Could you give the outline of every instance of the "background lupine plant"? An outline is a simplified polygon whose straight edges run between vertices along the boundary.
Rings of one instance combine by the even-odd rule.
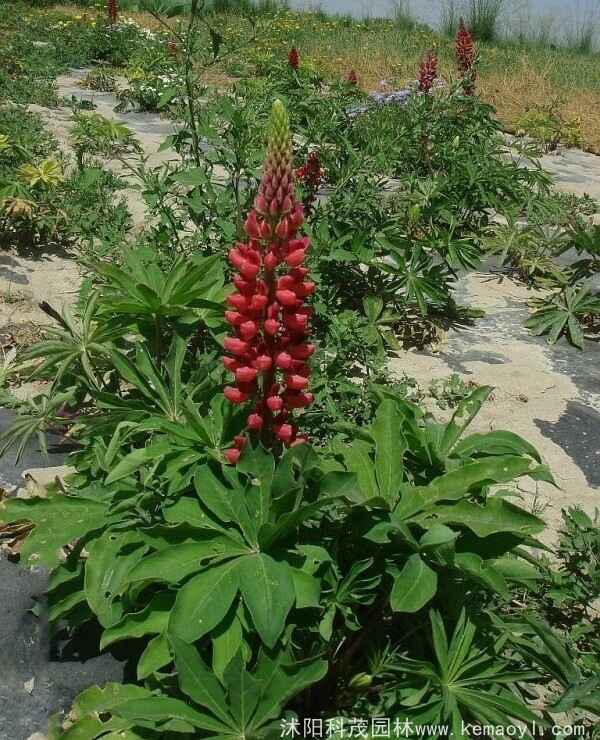
[[[311,310],[304,305],[305,299],[314,292],[314,283],[307,281],[308,269],[303,266],[310,239],[296,235],[304,219],[303,205],[297,202],[294,192],[291,137],[287,113],[281,101],[277,100],[273,105],[269,125],[267,156],[259,189],[254,205],[244,225],[249,241],[237,244],[229,253],[229,260],[237,272],[233,280],[237,291],[228,297],[230,308],[224,315],[236,333],[224,340],[224,348],[229,354],[223,358],[224,366],[235,376],[235,384],[224,389],[224,396],[234,404],[255,403],[247,419],[248,430],[258,435],[265,446],[281,443],[288,446],[305,441],[305,437],[299,434],[291,416],[292,410],[308,407],[314,398],[307,390],[311,370],[307,362],[314,350],[314,345],[306,343]],[[226,452],[226,459],[235,465],[248,438],[241,435],[235,439],[235,447]]]
[[[294,172],[297,180],[301,182],[305,190],[305,194],[303,202],[306,209],[310,208],[316,199],[316,194],[323,181],[324,171],[321,165],[320,157],[318,152],[313,151],[308,154],[306,162]]]
[[[109,22],[112,24],[116,23],[118,19],[118,0],[107,0],[107,9]]]
[[[466,94],[474,94],[476,74],[476,51],[472,35],[466,27],[462,16],[460,19],[455,41],[455,50],[458,69],[463,78],[463,88]]]
[[[357,86],[359,81],[358,76],[355,70],[351,69],[348,73],[345,81],[352,85]]]
[[[288,60],[289,66],[293,69],[297,71],[299,67],[300,60],[299,53],[296,47],[292,47],[288,54]]]
[[[438,60],[436,54],[431,50],[429,50],[421,62],[419,69],[418,84],[418,90],[422,93],[428,93],[430,92],[437,77],[438,69]]]

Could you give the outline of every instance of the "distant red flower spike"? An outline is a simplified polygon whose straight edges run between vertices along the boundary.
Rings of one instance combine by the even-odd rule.
[[[299,53],[296,47],[292,47],[288,54],[288,62],[290,67],[295,70],[299,69],[300,60]]]
[[[428,93],[431,91],[434,82],[437,77],[438,61],[436,54],[430,50],[421,62],[419,69],[418,90],[422,93]]]
[[[304,201],[304,207],[309,209],[316,199],[316,194],[322,183],[324,175],[324,171],[321,166],[320,157],[317,151],[310,152],[304,165],[297,169],[295,174],[297,178],[303,185],[307,192]]]
[[[476,70],[475,66],[476,58],[476,51],[472,36],[466,27],[463,18],[460,18],[459,25],[455,41],[455,51],[458,69],[463,78],[463,88],[466,93],[470,95],[474,93],[475,88]]]
[[[351,69],[348,73],[346,77],[346,81],[350,84],[356,86],[358,85],[359,79],[357,74],[355,70]]]
[[[119,10],[118,5],[118,0],[107,0],[107,9],[109,22],[112,24],[116,23],[118,19],[118,14]]]
[[[168,40],[167,44],[167,48],[168,54],[172,57],[176,57],[178,53],[178,45],[175,39],[172,38]]]

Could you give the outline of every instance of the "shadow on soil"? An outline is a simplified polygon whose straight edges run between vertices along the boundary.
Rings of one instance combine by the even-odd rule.
[[[593,487],[600,487],[600,413],[594,409],[577,401],[569,401],[565,410],[556,423],[538,419],[533,420],[542,433],[562,448],[578,466],[584,474],[589,485]]]

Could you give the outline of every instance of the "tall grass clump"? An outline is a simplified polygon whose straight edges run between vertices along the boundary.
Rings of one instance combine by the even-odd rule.
[[[466,19],[468,27],[473,35],[478,41],[489,42],[496,40],[498,33],[498,24],[499,18],[505,4],[505,0],[469,0],[467,7]]]
[[[392,14],[395,24],[399,29],[408,30],[412,30],[416,27],[416,22],[412,14],[410,4],[410,0],[392,0]]]
[[[598,32],[600,20],[600,0],[596,0],[592,3],[587,4],[581,14],[576,14],[571,25],[567,30],[565,34],[564,42],[566,46],[570,51],[581,54],[591,54],[594,50]]]
[[[216,13],[231,14],[247,14],[251,12],[258,14],[271,14],[287,7],[287,3],[277,0],[212,0],[208,7],[208,9]]]
[[[455,0],[446,0],[441,10],[440,27],[440,31],[443,35],[451,38],[455,38],[459,23],[460,11]]]

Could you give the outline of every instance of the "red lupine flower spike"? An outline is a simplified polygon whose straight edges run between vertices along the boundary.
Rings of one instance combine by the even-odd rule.
[[[476,51],[472,36],[466,27],[463,18],[460,18],[459,25],[455,41],[455,50],[458,69],[463,77],[463,88],[467,94],[473,94],[475,85],[476,73],[475,65],[476,59]]]
[[[431,91],[434,82],[437,77],[438,61],[436,54],[430,50],[421,62],[419,69],[418,90],[422,93],[428,93]]]
[[[118,19],[118,0],[107,0],[107,9],[109,22],[112,24],[116,23]]]
[[[243,225],[249,241],[237,244],[230,250],[229,261],[238,272],[233,280],[238,292],[230,295],[226,301],[232,309],[224,313],[235,334],[224,339],[223,347],[230,354],[223,359],[224,367],[234,375],[233,384],[224,388],[224,395],[233,404],[252,402],[252,409],[247,418],[247,430],[258,435],[267,447],[277,442],[287,446],[306,439],[299,436],[291,413],[294,409],[303,409],[312,403],[313,397],[307,390],[311,373],[306,361],[314,351],[314,346],[306,341],[311,310],[303,303],[316,287],[307,279],[308,269],[302,266],[310,244],[308,237],[299,237],[297,232],[304,219],[304,209],[296,200],[293,181],[291,136],[287,114],[282,102],[275,101],[270,119],[267,155],[255,205]],[[234,447],[225,453],[226,460],[232,464],[238,462],[243,446],[238,435]]]
[[[309,153],[305,164],[295,171],[295,176],[303,185],[306,191],[306,195],[304,201],[304,207],[308,210],[316,199],[316,194],[322,183],[324,176],[324,171],[321,166],[320,159],[318,152],[314,151]]]
[[[358,85],[359,79],[358,81],[358,76],[355,70],[351,69],[348,73],[346,77],[346,81],[350,84],[356,86]]]
[[[293,69],[297,71],[299,67],[300,60],[299,53],[296,47],[292,47],[288,54],[288,60],[289,66]]]
[[[170,38],[167,43],[167,51],[170,57],[176,57],[178,53],[178,46],[177,42],[174,38]]]

